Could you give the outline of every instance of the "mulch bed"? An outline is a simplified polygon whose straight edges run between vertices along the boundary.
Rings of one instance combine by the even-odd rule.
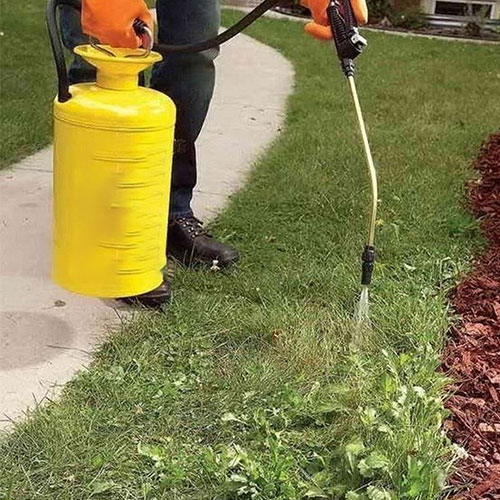
[[[367,27],[375,29],[379,29],[384,31],[405,32],[413,34],[420,34],[441,37],[454,38],[467,40],[500,42],[500,34],[489,30],[482,30],[480,35],[474,35],[466,32],[465,28],[451,28],[426,25],[420,28],[410,28],[387,26],[384,24],[376,23],[378,24],[368,24]]]
[[[451,439],[465,448],[470,455],[459,464],[459,468],[450,482],[458,487],[466,487],[464,492],[457,495],[454,499],[475,500],[500,500],[500,132],[491,136],[474,165],[480,174],[480,179],[471,183],[469,196],[470,208],[481,221],[481,225],[488,242],[486,253],[476,262],[472,271],[455,289],[451,296],[452,306],[461,319],[451,328],[444,357],[444,368],[455,381],[452,388],[453,396],[446,402],[451,415],[445,425]]]

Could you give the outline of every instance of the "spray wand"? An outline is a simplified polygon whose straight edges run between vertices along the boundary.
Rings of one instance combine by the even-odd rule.
[[[378,193],[377,177],[368,139],[365,125],[358,97],[354,78],[355,68],[353,61],[363,51],[367,44],[366,40],[360,35],[350,2],[350,0],[332,0],[327,10],[328,17],[332,31],[336,50],[343,73],[347,77],[359,125],[370,176],[372,200],[368,234],[365,247],[362,256],[362,272],[361,283],[363,287],[362,299],[365,295],[366,307],[368,303],[368,287],[371,282],[375,259],[375,250],[374,243],[376,220]],[[365,319],[362,313],[359,319]]]

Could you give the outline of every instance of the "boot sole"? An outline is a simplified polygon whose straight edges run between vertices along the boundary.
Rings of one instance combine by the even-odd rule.
[[[118,300],[132,306],[136,307],[138,306],[145,309],[160,309],[171,302],[171,294],[166,297],[158,298],[141,298],[140,296],[136,297],[128,297],[118,298]]]

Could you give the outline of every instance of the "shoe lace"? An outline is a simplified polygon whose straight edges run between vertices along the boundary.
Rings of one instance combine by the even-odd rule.
[[[203,226],[203,222],[193,216],[188,217],[181,217],[175,221],[183,228],[189,231],[191,238],[194,238],[198,236],[204,235],[210,237],[212,237]]]

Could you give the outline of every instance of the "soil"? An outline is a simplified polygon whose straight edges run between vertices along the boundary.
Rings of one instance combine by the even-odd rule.
[[[500,132],[491,136],[483,148],[474,166],[480,173],[479,179],[471,183],[469,195],[470,208],[481,221],[481,227],[487,240],[486,252],[476,262],[471,273],[456,287],[451,296],[451,302],[460,320],[450,330],[443,363],[445,371],[456,381],[452,387],[453,396],[446,402],[451,415],[444,425],[452,440],[465,448],[469,455],[461,463],[450,482],[464,491],[453,498],[457,500],[500,500]]]
[[[311,18],[310,10],[292,1],[289,2],[283,2],[278,5],[271,10],[273,10],[280,13],[295,17],[306,18]]]
[[[388,26],[378,23],[376,24],[368,24],[367,27],[389,31],[394,31],[399,32],[404,31],[410,33],[457,38],[469,40],[500,41],[500,34],[490,30],[485,29],[481,30],[480,35],[475,36],[475,35],[466,32],[465,28],[450,28],[427,25],[417,28],[408,28]]]

